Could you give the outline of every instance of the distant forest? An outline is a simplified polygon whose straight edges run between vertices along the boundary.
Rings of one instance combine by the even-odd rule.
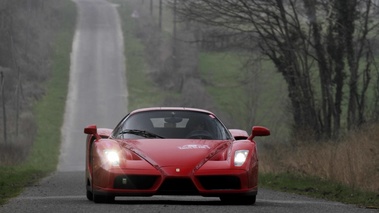
[[[67,1],[57,0],[0,0],[0,151],[6,152],[6,150],[18,145],[25,146],[32,143],[37,129],[32,109],[33,104],[43,96],[45,83],[51,75],[53,50],[53,46],[56,36],[56,32],[60,30],[59,20],[64,19],[59,8]]]

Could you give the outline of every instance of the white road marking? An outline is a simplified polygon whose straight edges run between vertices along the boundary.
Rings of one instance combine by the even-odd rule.
[[[86,200],[86,196],[80,195],[71,195],[67,196],[31,196],[33,197],[27,196],[21,196],[14,199],[17,200],[49,200],[54,199],[52,200],[58,199],[56,200],[63,199],[81,199],[85,198]]]
[[[329,205],[342,206],[347,204],[345,204],[334,202],[316,201],[309,201],[301,200],[297,201],[293,200],[273,200],[261,199],[257,199],[257,202],[261,201],[259,202],[273,203],[290,204],[317,204],[324,205],[328,204]]]

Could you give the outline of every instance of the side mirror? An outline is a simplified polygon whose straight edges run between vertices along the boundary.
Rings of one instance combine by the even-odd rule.
[[[249,135],[249,139],[252,140],[254,137],[259,136],[266,136],[270,135],[270,130],[268,128],[260,126],[253,126],[252,128],[252,132],[250,136]]]
[[[95,125],[90,125],[85,128],[84,129],[84,133],[87,134],[91,134],[95,136],[97,140],[99,140],[102,138],[98,135],[97,130],[97,126]]]

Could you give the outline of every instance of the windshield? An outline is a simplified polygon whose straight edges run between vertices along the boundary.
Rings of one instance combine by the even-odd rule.
[[[173,138],[182,139],[189,138],[196,139],[219,140],[229,140],[232,138],[229,132],[221,122],[213,115],[201,112],[174,110],[160,110],[158,111],[149,111],[136,113],[126,117],[115,129],[113,133],[113,137],[122,139],[141,138]]]

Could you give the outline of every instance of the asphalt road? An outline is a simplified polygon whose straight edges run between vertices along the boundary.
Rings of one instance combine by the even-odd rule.
[[[309,213],[316,212],[378,212],[373,210],[364,209],[339,203],[313,199],[301,196],[260,189],[255,206],[222,205],[218,198],[205,198],[197,196],[163,196],[116,198],[116,202],[112,204],[96,204],[87,200],[85,194],[84,165],[85,145],[85,136],[82,129],[89,124],[96,124],[101,127],[113,127],[127,111],[127,93],[125,79],[125,69],[123,51],[123,40],[118,17],[115,6],[103,0],[76,0],[79,10],[79,20],[73,48],[70,78],[70,88],[66,107],[65,122],[62,128],[63,135],[60,161],[57,171],[37,184],[28,188],[19,196],[0,208],[0,213],[35,212],[41,213],[46,212],[134,212],[221,212],[305,212]]]

